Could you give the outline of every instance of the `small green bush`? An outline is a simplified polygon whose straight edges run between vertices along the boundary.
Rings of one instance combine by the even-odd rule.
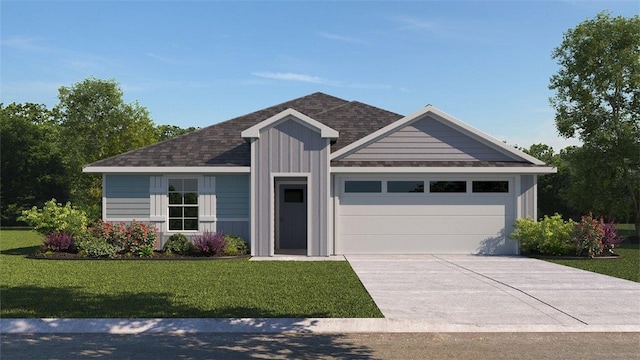
[[[565,222],[560,214],[556,214],[550,217],[546,216],[538,222],[528,219],[521,218],[516,220],[514,232],[510,236],[512,239],[519,240],[522,251],[526,253],[535,253],[543,255],[552,255],[557,256],[568,255],[574,251],[575,247],[572,241],[572,235],[575,223],[571,220]]]
[[[223,256],[234,256],[245,255],[248,251],[248,247],[246,241],[242,238],[238,236],[230,235],[225,235],[224,238],[227,243],[223,251]]]
[[[55,198],[45,203],[42,209],[35,207],[29,210],[24,210],[18,220],[24,221],[31,226],[38,232],[45,235],[53,233],[66,233],[75,236],[85,233],[88,225],[88,218],[85,212],[72,207],[70,201],[64,205],[57,203]]]
[[[109,257],[113,257],[117,254],[116,247],[111,244],[105,239],[94,235],[95,234],[87,233],[80,235],[76,238],[76,245],[78,249],[80,255],[82,255],[94,258]]]
[[[153,257],[154,253],[153,248],[149,247],[144,247],[139,250],[138,255],[141,257]]]
[[[162,251],[168,254],[173,254],[173,253],[181,255],[185,255],[190,254],[193,250],[193,246],[189,241],[186,236],[180,233],[178,233],[170,236],[168,240],[164,245]]]

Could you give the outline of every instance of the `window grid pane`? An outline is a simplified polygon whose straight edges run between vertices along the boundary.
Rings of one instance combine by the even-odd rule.
[[[169,179],[168,185],[169,215],[169,230],[198,230],[198,186],[198,179]]]

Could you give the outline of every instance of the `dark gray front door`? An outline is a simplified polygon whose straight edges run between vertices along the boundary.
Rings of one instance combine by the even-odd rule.
[[[279,239],[279,249],[307,249],[307,186],[303,184],[281,184],[279,187],[279,217],[278,221]]]

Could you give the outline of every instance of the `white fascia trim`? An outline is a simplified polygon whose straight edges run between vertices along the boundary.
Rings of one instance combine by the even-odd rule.
[[[468,173],[473,174],[545,174],[556,173],[557,169],[553,167],[331,167],[331,173],[334,174],[348,173],[346,174],[361,173],[439,173],[462,174]]]
[[[260,138],[260,131],[264,128],[268,127],[290,116],[303,125],[311,128],[316,131],[320,132],[322,138],[331,138],[333,139],[338,138],[339,134],[337,131],[315,120],[310,117],[290,108],[285,110],[251,127],[241,132],[241,136],[244,138]]]
[[[159,174],[194,174],[192,173],[203,174],[230,173],[250,173],[251,171],[250,167],[246,166],[241,166],[233,167],[229,166],[223,167],[208,166],[194,167],[137,167],[99,166],[94,167],[84,167],[82,172],[87,173],[120,174],[128,174],[133,173],[144,174],[148,173]]]
[[[406,116],[351,144],[331,154],[331,160],[335,160],[401,127],[428,114],[434,114],[438,121],[462,131],[482,141],[489,143],[508,155],[526,160],[536,165],[545,165],[545,163],[523,152],[505,144],[501,141],[477,129],[438,109],[430,105],[425,107],[410,115]]]

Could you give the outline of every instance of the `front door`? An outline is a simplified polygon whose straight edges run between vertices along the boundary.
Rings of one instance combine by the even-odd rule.
[[[307,249],[307,186],[304,184],[279,184],[278,223],[279,249]]]

